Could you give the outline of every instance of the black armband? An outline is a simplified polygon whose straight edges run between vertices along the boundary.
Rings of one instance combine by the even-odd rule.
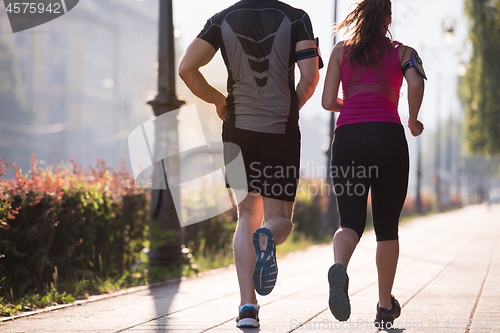
[[[300,60],[308,59],[309,58],[318,57],[319,59],[319,69],[322,69],[324,66],[321,55],[319,51],[319,38],[316,38],[315,40],[317,47],[315,48],[311,48],[303,50],[296,52],[295,56],[296,58],[296,62]]]

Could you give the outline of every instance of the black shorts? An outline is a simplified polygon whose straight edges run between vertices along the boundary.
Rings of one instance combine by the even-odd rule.
[[[366,122],[339,126],[336,130],[332,148],[331,172],[338,204],[342,228],[350,228],[357,232],[360,239],[365,228],[367,209],[368,190],[371,190],[371,198],[373,221],[377,241],[398,240],[398,224],[401,211],[407,194],[409,170],[409,159],[408,148],[403,126],[397,123],[383,122]]]
[[[256,191],[260,194],[265,197],[287,201],[294,202],[299,179],[301,134],[299,130],[283,134],[276,134],[256,132],[237,128],[233,125],[224,122],[223,127],[222,138],[223,142],[229,142],[237,145],[241,151],[244,163],[246,175],[246,183],[248,192]],[[235,157],[240,152],[232,150],[233,145],[224,145],[224,163],[226,167]],[[226,178],[226,187],[236,189],[243,189],[234,184],[229,185]]]

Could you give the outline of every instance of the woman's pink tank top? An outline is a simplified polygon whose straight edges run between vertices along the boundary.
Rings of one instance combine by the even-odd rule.
[[[389,52],[384,46],[384,52],[377,64],[367,64],[364,66],[356,63],[350,64],[349,60],[346,56],[347,47],[344,47],[344,54],[341,69],[341,77],[344,103],[337,121],[337,127],[344,125],[365,122],[392,122],[402,124],[398,112],[398,107],[401,85],[402,87],[403,77],[399,56],[399,48],[402,43],[394,42],[393,47]],[[371,51],[372,56],[376,56],[378,51],[375,45],[373,45]],[[385,42],[390,41],[384,37]]]

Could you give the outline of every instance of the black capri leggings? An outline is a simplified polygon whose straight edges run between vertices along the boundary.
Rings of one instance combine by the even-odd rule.
[[[409,159],[408,148],[403,126],[397,123],[383,122],[366,122],[340,126],[336,129],[332,149],[331,174],[337,199],[342,228],[349,228],[355,230],[360,239],[364,231],[366,222],[368,193],[371,189],[371,198],[373,221],[377,241],[398,240],[398,224],[400,215],[407,193],[409,169]]]

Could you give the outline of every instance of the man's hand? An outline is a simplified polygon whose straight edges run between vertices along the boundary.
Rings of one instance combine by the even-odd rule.
[[[223,103],[216,104],[216,110],[218,115],[221,120],[224,120],[227,110],[226,108],[226,104],[227,104],[225,100],[224,99]]]
[[[410,120],[408,124],[408,125],[413,136],[416,137],[420,135],[423,131],[424,129],[424,125],[418,120],[412,121]]]

